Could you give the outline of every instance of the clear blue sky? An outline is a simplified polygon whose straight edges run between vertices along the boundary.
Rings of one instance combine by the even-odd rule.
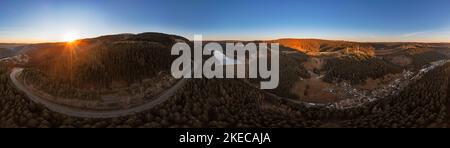
[[[289,0],[150,0],[12,0],[0,0],[0,42],[33,42],[60,41],[68,34],[74,34],[78,37],[93,37],[106,34],[121,33],[162,32],[182,35],[188,38],[192,38],[194,34],[201,34],[208,39],[242,39],[246,40],[259,39],[271,39],[287,37],[298,38],[318,38],[363,41],[416,41],[439,42],[450,42],[450,0]]]

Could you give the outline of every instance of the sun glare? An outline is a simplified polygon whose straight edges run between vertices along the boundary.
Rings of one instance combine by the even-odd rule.
[[[63,37],[63,41],[66,42],[70,43],[75,41],[75,40],[79,39],[79,38],[77,34],[72,32],[68,32],[70,33],[66,33]]]

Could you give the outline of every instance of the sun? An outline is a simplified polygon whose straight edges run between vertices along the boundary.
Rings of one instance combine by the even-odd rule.
[[[64,33],[63,40],[64,42],[71,43],[77,40],[78,38],[79,40],[79,36],[75,33],[73,32],[69,32],[65,34]]]

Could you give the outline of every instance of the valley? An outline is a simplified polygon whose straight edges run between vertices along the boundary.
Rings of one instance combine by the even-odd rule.
[[[449,56],[450,46],[446,44],[411,43],[365,43],[308,39],[283,39],[272,41],[261,41],[269,43],[280,43],[280,84],[275,90],[259,90],[259,82],[265,79],[175,79],[170,74],[170,66],[175,57],[170,54],[170,46],[178,42],[184,42],[192,45],[188,39],[178,36],[159,33],[143,33],[141,34],[119,34],[79,40],[70,44],[62,43],[51,43],[27,45],[16,55],[1,60],[0,93],[5,97],[0,100],[0,114],[3,122],[0,127],[234,127],[428,127],[446,127],[449,122],[447,116],[450,83],[449,79],[450,71]]]

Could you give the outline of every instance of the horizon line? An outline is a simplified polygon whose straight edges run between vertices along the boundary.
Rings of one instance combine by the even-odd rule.
[[[351,40],[345,39],[338,39],[310,37],[280,37],[276,38],[276,37],[271,38],[259,39],[236,39],[222,38],[212,37],[208,38],[208,36],[205,40],[204,38],[203,41],[241,41],[245,42],[254,41],[270,41],[286,39],[309,40],[307,39],[313,40],[317,40],[338,41],[348,42],[363,43],[450,43],[450,41],[419,41],[415,40],[407,41],[382,41],[378,40],[370,41],[366,40],[362,41]],[[55,43],[63,43],[66,41],[57,40],[53,40],[43,41],[39,40],[35,39],[37,40],[27,41],[7,41],[5,42],[0,40],[0,44],[36,44]],[[171,35],[175,35],[180,36],[192,41],[193,39],[185,36],[172,33],[154,32],[143,32],[139,33],[121,33],[105,34],[99,35],[92,37],[83,37],[76,40],[80,40],[93,39],[98,38],[104,36],[114,35],[131,34],[135,35],[143,33],[159,33]]]

